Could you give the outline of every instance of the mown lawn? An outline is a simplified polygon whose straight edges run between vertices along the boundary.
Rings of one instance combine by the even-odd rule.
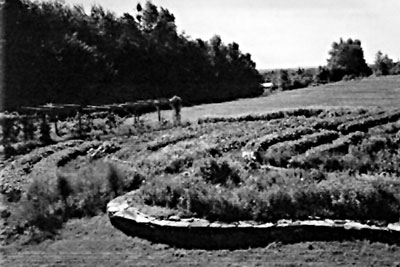
[[[179,249],[160,244],[153,244],[145,240],[129,237],[112,227],[106,214],[88,219],[73,220],[67,223],[60,236],[57,240],[44,242],[38,245],[16,246],[11,245],[0,249],[0,266],[364,266],[400,266],[400,246],[363,241],[307,242],[291,244],[272,243],[264,248],[253,248],[237,250],[191,250]]]

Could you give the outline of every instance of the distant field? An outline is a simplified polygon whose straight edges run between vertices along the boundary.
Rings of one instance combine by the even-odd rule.
[[[199,117],[216,116],[232,116],[253,113],[263,113],[273,111],[280,109],[289,109],[303,107],[372,107],[395,108],[400,106],[400,76],[389,76],[387,77],[372,77],[359,80],[345,82],[341,82],[277,93],[264,97],[245,99],[215,104],[207,104],[183,108],[182,113],[183,120],[196,121]],[[157,115],[154,113],[143,116],[147,120],[156,120]],[[171,113],[164,110],[163,114],[164,118],[171,119]]]

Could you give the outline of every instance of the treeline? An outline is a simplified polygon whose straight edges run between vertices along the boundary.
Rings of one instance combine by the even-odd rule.
[[[395,62],[394,60],[390,58],[387,54],[383,55],[382,51],[378,51],[375,57],[375,61],[373,66],[372,67],[373,70],[375,75],[378,76],[395,75],[399,75],[400,73],[400,61]]]
[[[277,69],[265,71],[261,72],[265,81],[273,83],[273,87],[270,89],[274,90],[278,89],[285,90],[290,90],[302,88],[306,87],[316,82],[315,78],[318,70],[317,68],[300,68],[296,69]]]
[[[350,80],[356,78],[369,76],[373,74],[377,76],[386,75],[395,75],[400,74],[400,61],[394,62],[387,54],[383,55],[381,51],[377,52],[374,63],[369,66],[364,59],[364,54],[360,40],[348,38],[345,42],[342,38],[337,42],[333,42],[329,55],[326,66],[319,66],[318,68],[294,69],[285,69],[268,71],[263,73],[263,77],[265,81],[269,81],[273,83],[276,89],[288,90],[306,87],[313,84],[321,84],[343,80]]]
[[[60,2],[30,2],[26,0],[7,0],[1,6],[3,33],[2,39],[4,56],[3,69],[4,78],[3,95],[4,102],[0,109],[14,109],[24,105],[35,105],[49,103],[99,104],[132,101],[143,99],[167,97],[178,95],[182,97],[186,104],[192,104],[230,100],[235,98],[256,96],[262,93],[260,86],[261,78],[252,59],[250,54],[241,52],[237,43],[224,44],[219,36],[215,35],[208,42],[198,39],[194,40],[183,34],[178,34],[174,15],[164,8],[156,6],[149,1],[143,6],[138,3],[135,14],[126,13],[119,17],[97,5],[91,8],[90,14],[86,14],[82,6],[69,6]]]

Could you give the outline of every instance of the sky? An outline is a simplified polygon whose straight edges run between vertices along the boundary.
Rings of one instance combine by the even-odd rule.
[[[310,67],[326,65],[329,51],[333,42],[349,38],[361,40],[362,46],[367,63],[373,63],[376,52],[380,50],[396,61],[400,59],[400,0],[257,0],[152,0],[153,4],[166,8],[175,15],[177,28],[179,33],[184,32],[193,39],[209,40],[215,34],[219,35],[225,44],[236,42],[242,52],[251,54],[259,69]],[[64,0],[68,4],[82,4],[88,12],[93,4],[97,4],[119,15],[126,13],[135,14],[137,3],[145,4],[145,0],[138,1],[128,0]]]

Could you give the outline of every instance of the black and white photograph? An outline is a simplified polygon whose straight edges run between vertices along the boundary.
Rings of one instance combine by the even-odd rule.
[[[396,0],[122,0],[0,0],[0,267],[67,266],[250,266],[295,267],[304,266],[400,266],[400,1]]]

